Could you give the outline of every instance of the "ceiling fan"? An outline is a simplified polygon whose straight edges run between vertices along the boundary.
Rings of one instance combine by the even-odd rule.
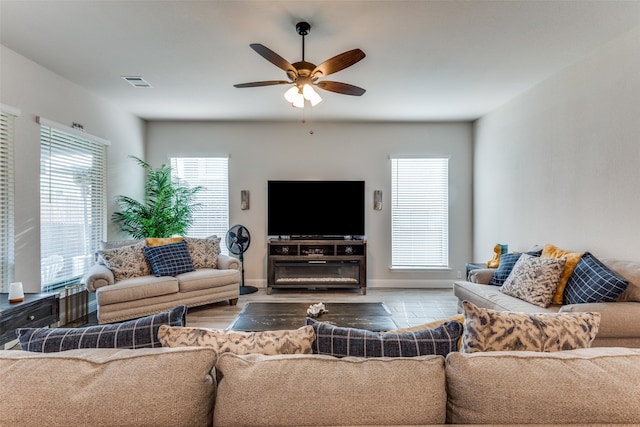
[[[233,85],[237,88],[242,88],[286,84],[293,84],[293,87],[285,92],[284,97],[296,107],[303,108],[306,99],[314,106],[323,100],[313,88],[314,86],[328,91],[346,95],[359,96],[365,93],[365,89],[350,84],[333,81],[319,80],[322,78],[353,65],[365,57],[365,53],[359,49],[355,49],[344,52],[329,59],[318,65],[305,61],[305,52],[304,37],[309,33],[311,26],[306,22],[298,22],[295,29],[302,38],[302,60],[292,64],[262,44],[250,44],[251,48],[268,61],[285,71],[289,80],[274,80],[253,82]]]

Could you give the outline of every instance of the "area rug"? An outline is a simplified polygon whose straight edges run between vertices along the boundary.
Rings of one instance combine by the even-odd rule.
[[[228,329],[238,331],[257,331],[291,329],[295,329],[305,325],[305,319],[307,315],[307,309],[313,302],[303,303],[256,302],[248,302],[231,324]],[[372,331],[385,331],[397,329],[397,325],[393,319],[391,313],[382,302],[365,302],[363,303],[324,303],[328,312],[319,316],[316,320],[329,323],[337,326],[364,329]]]

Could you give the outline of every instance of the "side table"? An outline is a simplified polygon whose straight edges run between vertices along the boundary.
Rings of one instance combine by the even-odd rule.
[[[44,327],[49,326],[55,323],[59,320],[59,294],[55,293],[25,293],[24,302],[9,304],[7,293],[0,293],[0,347],[6,343],[16,339],[15,329],[27,327]]]

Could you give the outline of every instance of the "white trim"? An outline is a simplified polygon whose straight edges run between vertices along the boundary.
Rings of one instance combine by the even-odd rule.
[[[65,132],[90,141],[102,144],[106,146],[110,146],[111,142],[110,141],[87,133],[71,127],[49,120],[40,116],[36,116],[36,122],[41,125],[46,126]]]
[[[208,153],[204,154],[196,153],[183,153],[171,152],[167,154],[167,159],[176,158],[224,158],[229,159],[230,155],[227,153],[222,153],[218,154],[214,153]]]
[[[18,117],[21,115],[21,111],[17,108],[4,104],[0,104],[0,110],[4,113],[12,115],[16,117]]]

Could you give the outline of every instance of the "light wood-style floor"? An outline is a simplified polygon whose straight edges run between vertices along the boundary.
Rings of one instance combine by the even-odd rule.
[[[361,295],[360,291],[356,289],[318,290],[293,290],[273,289],[271,295],[267,295],[265,289],[260,289],[254,294],[241,295],[236,306],[230,306],[227,301],[200,307],[190,308],[187,315],[187,326],[223,329],[228,327],[247,302],[302,302],[311,304],[321,302],[326,304],[330,311],[330,302],[383,302],[391,312],[398,327],[416,326],[457,314],[457,299],[453,294],[452,289],[379,289],[369,288],[366,295]]]

